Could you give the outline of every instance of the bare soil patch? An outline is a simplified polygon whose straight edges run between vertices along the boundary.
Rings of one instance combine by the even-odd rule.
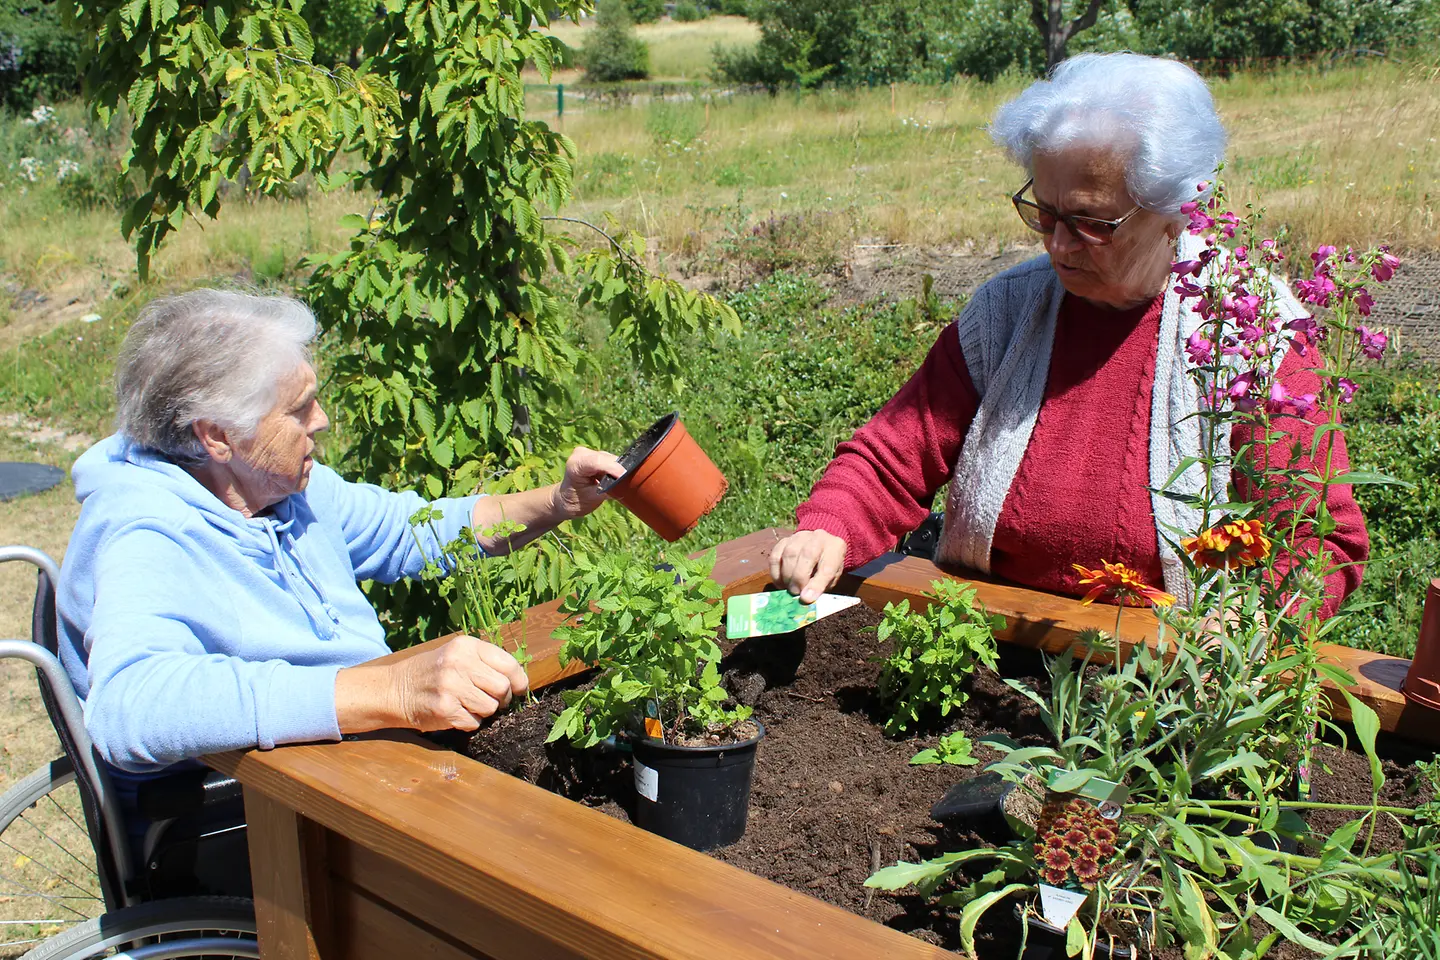
[[[898,300],[919,295],[924,275],[932,276],[934,293],[946,299],[970,295],[975,288],[998,273],[1044,252],[1040,245],[1008,247],[987,253],[972,247],[900,247],[893,249],[863,248],[854,250],[844,269],[826,278],[826,284],[840,305],[878,299]],[[1417,252],[1406,255],[1393,280],[1377,289],[1374,325],[1394,332],[1398,349],[1412,351],[1428,361],[1440,361],[1440,252]]]

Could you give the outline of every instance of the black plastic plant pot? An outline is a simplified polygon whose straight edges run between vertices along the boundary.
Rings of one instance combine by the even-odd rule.
[[[634,820],[639,827],[696,850],[710,850],[737,842],[745,833],[757,747],[766,732],[758,721],[753,721],[758,729],[757,735],[737,743],[709,746],[682,746],[646,738],[632,740],[636,800]]]
[[[1020,960],[1069,960],[1066,931],[1053,926],[1034,914],[1022,917],[1023,912],[1018,904],[1014,908],[1015,921],[1026,923],[1029,928],[1026,934],[1026,945]],[[1135,953],[1132,947],[1119,945],[1112,946],[1103,939],[1095,945],[1094,958],[1108,960],[1133,960]]]

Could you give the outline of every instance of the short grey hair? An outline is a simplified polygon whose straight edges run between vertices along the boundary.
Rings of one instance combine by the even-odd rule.
[[[200,289],[151,301],[143,309],[126,336],[116,367],[117,429],[133,441],[177,463],[205,462],[207,454],[192,430],[197,420],[210,420],[246,439],[253,437],[260,422],[278,400],[278,390],[283,379],[309,360],[309,346],[316,335],[316,321],[308,307],[297,299],[212,289]]]
[[[1226,135],[1205,82],[1191,67],[1177,61],[1129,53],[1077,55],[1057,65],[1048,80],[1038,81],[1000,108],[990,128],[991,135],[1017,163],[1033,174],[1034,153],[1054,154],[1073,146],[1101,146],[1112,144],[1129,153],[1125,186],[1139,206],[1162,215],[1178,215],[1181,204],[1203,195],[1196,185],[1213,179],[1224,156]]]

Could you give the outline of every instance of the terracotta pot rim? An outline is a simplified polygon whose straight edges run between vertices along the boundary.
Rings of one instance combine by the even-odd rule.
[[[637,451],[638,446],[647,440],[647,435],[658,428],[663,427],[648,450],[632,464],[626,466],[626,473],[619,478],[608,477],[600,482],[599,488],[601,492],[612,497],[621,498],[629,489],[639,474],[641,467],[648,463],[651,457],[661,449],[678,426],[684,427],[677,410],[659,418],[636,439],[619,457],[623,466],[627,457],[632,457]]]

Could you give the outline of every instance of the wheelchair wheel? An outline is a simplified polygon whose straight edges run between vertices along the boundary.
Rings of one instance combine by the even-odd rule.
[[[155,901],[107,913],[78,924],[25,954],[23,960],[89,960],[108,957],[114,960],[179,960],[183,958],[214,958],[218,960],[255,960],[259,957],[253,903],[246,899],[217,897],[188,897]]]
[[[13,958],[41,942],[102,914],[105,909],[93,848],[71,762],[64,756],[42,766],[0,795],[0,958]]]

